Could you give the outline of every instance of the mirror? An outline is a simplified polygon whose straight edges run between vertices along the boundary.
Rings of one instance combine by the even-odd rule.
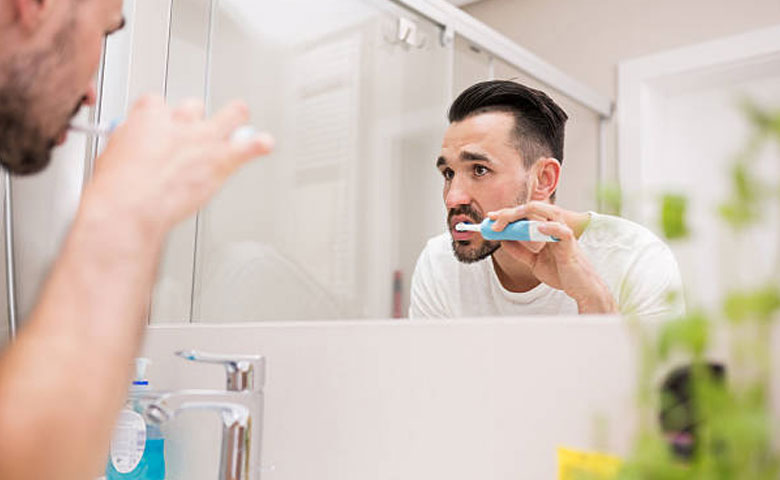
[[[407,317],[409,286],[416,261],[427,240],[446,229],[440,174],[435,167],[451,98],[470,84],[489,78],[522,78],[520,73],[462,38],[444,42],[443,28],[389,0],[292,0],[281,2],[246,0],[177,0],[173,2],[166,92],[169,100],[205,95],[209,112],[236,97],[248,100],[255,128],[272,132],[278,141],[274,154],[246,166],[195,219],[178,228],[170,240],[152,304],[151,323],[189,322],[208,323],[290,320],[363,319]],[[541,85],[570,112],[568,155],[583,163],[572,169],[562,204],[579,209],[594,208],[598,157],[598,115]]]

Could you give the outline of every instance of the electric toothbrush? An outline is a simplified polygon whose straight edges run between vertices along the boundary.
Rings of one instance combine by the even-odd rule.
[[[557,242],[560,240],[552,236],[539,233],[538,226],[544,222],[537,221],[521,220],[509,223],[503,231],[494,231],[492,228],[496,221],[487,218],[479,224],[461,222],[456,225],[455,229],[460,232],[468,231],[479,232],[485,240],[495,240],[527,241],[538,242]]]

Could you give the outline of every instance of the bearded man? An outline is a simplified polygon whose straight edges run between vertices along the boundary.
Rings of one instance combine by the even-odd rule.
[[[264,134],[238,142],[230,141],[231,132],[248,121],[247,107],[241,103],[230,104],[210,119],[204,119],[202,102],[193,99],[172,110],[159,97],[147,96],[133,106],[125,123],[115,131],[97,163],[92,181],[86,187],[72,227],[42,289],[36,305],[17,337],[0,359],[0,479],[62,479],[83,480],[99,476],[103,469],[113,424],[122,405],[131,373],[132,358],[137,354],[145,327],[146,313],[157,266],[166,235],[176,223],[194,213],[242,163],[270,151],[272,140]],[[83,106],[95,103],[94,76],[98,66],[103,38],[124,26],[121,0],[0,0],[0,164],[15,175],[37,173],[48,164],[52,148],[65,141],[71,117]]]

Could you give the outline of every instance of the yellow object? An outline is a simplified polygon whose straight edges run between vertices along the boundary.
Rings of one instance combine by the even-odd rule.
[[[617,457],[601,453],[593,452],[585,452],[558,446],[558,480],[611,480],[616,478],[618,472],[622,461]]]

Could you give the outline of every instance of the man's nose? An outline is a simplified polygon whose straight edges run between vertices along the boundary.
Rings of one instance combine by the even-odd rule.
[[[96,85],[95,80],[91,81],[87,91],[85,94],[83,104],[86,106],[95,106],[97,98]]]
[[[461,205],[470,205],[472,199],[464,182],[460,181],[455,177],[451,182],[448,189],[445,192],[445,205],[447,209],[451,209]]]

